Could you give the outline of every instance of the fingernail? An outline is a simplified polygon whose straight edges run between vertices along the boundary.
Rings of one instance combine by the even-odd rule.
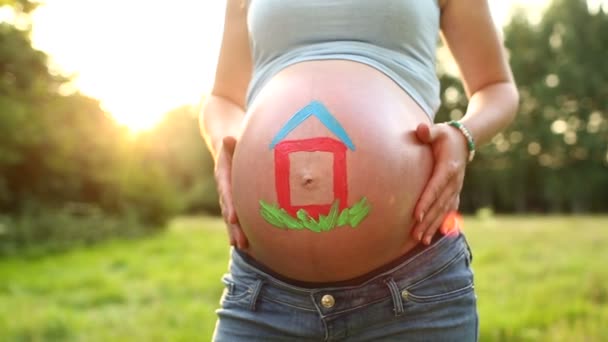
[[[417,240],[420,241],[422,241],[422,237],[424,237],[422,235],[424,234],[420,233],[417,235]]]
[[[431,241],[431,237],[429,236],[427,236],[424,241],[424,244],[429,245]]]
[[[419,217],[418,221],[421,222],[423,221],[424,216],[424,212],[421,212],[419,216]]]

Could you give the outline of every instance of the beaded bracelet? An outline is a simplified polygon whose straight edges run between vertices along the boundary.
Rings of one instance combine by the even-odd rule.
[[[447,124],[456,128],[460,130],[461,132],[465,137],[467,141],[468,152],[469,152],[468,158],[468,162],[470,162],[474,159],[476,146],[472,135],[468,129],[460,122],[458,121],[453,120],[447,123]]]

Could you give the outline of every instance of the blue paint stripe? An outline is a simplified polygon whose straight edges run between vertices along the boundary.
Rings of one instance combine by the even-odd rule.
[[[273,139],[270,145],[270,149],[272,149],[292,131],[309,117],[312,115],[312,111],[310,111],[310,104],[299,111],[295,114],[290,119],[281,129]]]
[[[314,115],[333,133],[344,142],[347,147],[354,151],[355,147],[349,136],[339,122],[329,112],[324,105],[317,101],[315,101],[310,105],[314,106]]]
[[[314,101],[296,113],[281,129],[273,139],[270,145],[271,150],[292,131],[304,121],[311,116],[315,116],[350,149],[354,151],[355,147],[352,141],[344,129],[340,124],[321,102],[317,101]]]

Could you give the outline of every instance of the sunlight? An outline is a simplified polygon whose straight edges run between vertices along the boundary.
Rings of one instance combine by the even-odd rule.
[[[73,89],[80,89],[84,94],[100,99],[104,108],[119,122],[135,130],[147,129],[159,122],[165,113],[181,105],[198,104],[202,95],[211,87],[221,36],[225,1],[211,1],[177,0],[169,2],[134,0],[129,1],[107,0],[49,0],[34,12],[33,41],[35,47],[48,53],[51,57],[51,66],[55,71],[74,76]],[[509,17],[509,10],[515,5],[527,6],[532,14],[538,12],[547,4],[547,0],[490,0],[492,14],[498,26],[504,25]]]
[[[500,0],[489,0],[491,10],[494,21],[500,26],[506,25],[510,19],[512,12],[516,7],[525,8],[527,15],[532,22],[538,22],[542,17],[543,9],[551,2],[548,0],[512,0],[508,1]]]
[[[135,130],[149,129],[160,120],[167,111],[186,104],[196,104],[211,85],[220,41],[225,1],[205,1],[177,0],[170,2],[162,2],[137,0],[127,1],[75,0],[55,0],[47,2],[34,12],[33,44],[51,55],[53,69],[73,75],[75,86],[87,95],[100,99],[104,108],[114,116],[117,121]]]

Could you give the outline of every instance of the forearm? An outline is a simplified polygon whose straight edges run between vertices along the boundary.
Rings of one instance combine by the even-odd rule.
[[[515,84],[512,82],[502,82],[492,84],[482,88],[474,93],[470,99],[466,114],[460,121],[468,128],[472,135],[478,147],[488,142],[497,134],[506,128],[513,121],[518,107],[519,97]]]
[[[215,161],[224,137],[229,136],[237,137],[240,133],[241,127],[245,112],[242,108],[233,102],[223,97],[214,95],[210,95],[205,104],[199,118],[199,124],[202,135]]]

